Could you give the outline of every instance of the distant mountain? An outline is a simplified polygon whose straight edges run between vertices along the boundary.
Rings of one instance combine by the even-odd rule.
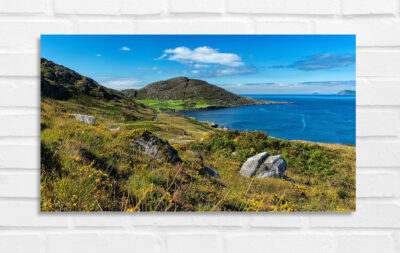
[[[339,92],[338,91],[337,95],[354,95],[357,93],[353,90],[343,90]]]
[[[277,102],[258,100],[246,97],[240,96],[215,85],[210,84],[205,81],[196,79],[190,79],[186,77],[179,77],[152,83],[143,88],[136,90],[131,89],[122,91],[123,94],[130,97],[146,103],[150,103],[162,109],[205,109],[241,106],[250,105],[283,103],[281,102]],[[176,107],[171,107],[171,102]],[[160,103],[154,102],[156,101],[160,101]],[[166,104],[167,101],[170,104]]]

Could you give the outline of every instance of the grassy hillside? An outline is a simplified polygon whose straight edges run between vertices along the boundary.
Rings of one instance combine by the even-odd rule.
[[[104,93],[101,86],[97,84],[89,90],[85,89],[88,78],[73,73],[74,78],[58,76],[70,71],[59,65],[47,65],[48,61],[42,62],[41,135],[41,211],[124,211],[128,212],[151,211],[321,211],[347,211],[355,209],[355,146],[350,146],[293,141],[270,138],[263,132],[225,131],[211,128],[208,122],[200,122],[190,117],[160,113],[130,99],[123,94],[109,89]],[[263,151],[281,155],[288,161],[288,168],[285,174],[295,180],[296,185],[281,179],[272,178],[260,179],[243,177],[238,173],[242,163],[249,157]],[[158,159],[153,158],[136,149],[132,143],[141,138],[156,138],[159,143],[171,143],[183,161],[173,164],[163,156]],[[96,116],[96,124],[92,126],[75,120],[74,113]],[[219,172],[220,179],[207,177],[204,170],[205,165]],[[67,90],[70,95],[66,97],[47,92],[42,89],[57,90]],[[56,87],[46,88],[50,84]]]
[[[41,198],[43,211],[338,211],[355,210],[355,147],[327,144],[318,144],[295,141],[291,142],[267,137],[264,133],[214,130],[207,125],[181,115],[159,114],[157,121],[145,120],[118,122],[112,117],[110,112],[94,110],[90,114],[100,118],[99,125],[93,126],[78,122],[71,116],[70,112],[88,113],[88,108],[80,111],[68,102],[45,99],[42,104],[41,121],[42,132],[41,137]],[[281,179],[251,179],[241,176],[238,172],[245,158],[265,150],[273,154],[281,154],[288,162],[287,175],[295,180],[295,185]],[[183,160],[181,164],[171,164],[162,159],[158,160],[145,155],[131,146],[132,140],[143,135],[154,135],[171,142]],[[204,177],[201,169],[204,164],[218,171],[220,179]],[[114,126],[120,126],[124,131],[110,131]],[[120,123],[111,127],[110,123]]]
[[[193,79],[189,79],[185,77],[180,77],[152,83],[143,88],[136,90],[130,89],[121,91],[122,93],[131,98],[133,98],[153,108],[163,110],[193,110],[207,108],[212,108],[231,107],[249,105],[275,103],[267,101],[252,99],[247,97],[243,97],[225,90],[217,86],[213,85],[201,80]]]

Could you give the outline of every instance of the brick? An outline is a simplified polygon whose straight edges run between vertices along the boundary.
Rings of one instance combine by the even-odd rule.
[[[285,227],[298,228],[302,226],[302,224],[301,215],[293,213],[286,214],[282,213],[277,213],[266,215],[261,213],[259,214],[254,214],[251,221],[250,225],[253,227],[263,227],[270,228]]]
[[[255,22],[255,27],[256,33],[263,34],[301,34],[312,33],[313,31],[313,26],[311,22],[305,21],[288,21],[282,20],[280,21],[259,21]]]
[[[251,33],[251,26],[248,22],[234,21],[223,21],[225,22],[214,20],[216,21],[194,21],[190,20],[186,21],[167,21],[136,21],[136,33],[141,34],[189,34],[224,34],[247,33]]]
[[[222,0],[200,0],[196,1],[176,0],[171,0],[169,1],[170,13],[222,13],[224,9],[224,1]]]
[[[170,235],[166,236],[166,253],[185,253],[189,252],[193,253],[216,252],[222,252],[222,244],[219,239],[219,236],[216,234],[178,234],[174,235]]]
[[[358,141],[356,147],[356,157],[357,167],[395,167],[400,165],[400,143],[373,142],[362,142]]]
[[[361,51],[363,52],[358,51],[357,56],[357,76],[364,77],[362,76],[369,77],[400,77],[400,70],[399,72],[397,64],[400,60],[400,51]]]
[[[120,252],[159,252],[159,246],[154,236],[150,235],[138,234],[126,232],[122,233],[78,233],[59,233],[57,234],[53,233],[48,235],[48,244],[49,252],[67,253],[74,252],[95,252],[99,253]]]
[[[121,4],[121,0],[115,0],[111,1],[103,0],[88,0],[84,1],[78,0],[72,0],[68,1],[60,0],[54,0],[54,5],[55,13],[60,14],[103,14],[114,15],[120,13]]]
[[[31,202],[23,201],[16,202],[14,201],[0,201],[0,226],[13,227],[66,227],[68,224],[68,216],[52,215],[48,213],[40,213],[40,203],[39,199],[36,200]]]
[[[213,226],[218,227],[240,227],[248,225],[250,220],[250,217],[246,216],[239,216],[234,214],[226,213],[222,216],[218,213],[210,213],[209,215],[205,216],[192,216],[193,225],[196,226],[202,226],[209,227]]]
[[[40,61],[38,53],[11,53],[9,54],[0,54],[0,66],[2,66],[0,69],[0,76],[39,76],[39,61]]]
[[[368,14],[395,14],[397,10],[396,11],[395,4],[395,0],[380,0],[379,4],[377,4],[375,0],[353,0],[351,1],[343,1],[342,8],[343,14],[349,15]]]
[[[372,81],[368,83],[364,83],[357,86],[357,105],[400,105],[400,99],[397,97],[400,92],[400,81],[385,81],[379,80],[377,81]]]
[[[364,235],[356,234],[347,234],[345,235],[340,235],[336,237],[337,243],[337,252],[344,253],[362,252],[364,253],[383,252],[387,253],[396,252],[395,245],[394,241],[388,233],[383,235],[379,234],[362,234]]]
[[[0,234],[0,248],[2,253],[23,253],[30,252],[45,253],[45,239],[43,236],[36,234],[16,233],[18,234]]]
[[[6,168],[10,169],[10,168],[33,169],[40,169],[40,163],[39,154],[40,150],[38,145],[0,145],[0,168]]]
[[[8,123],[0,125],[0,136],[35,136],[40,136],[39,119],[39,113],[35,114],[30,114],[4,115],[0,114],[0,121]]]
[[[379,169],[376,169],[377,172],[363,172],[357,171],[357,197],[393,197],[397,195],[399,187],[399,181],[400,183],[399,177],[396,173],[388,172],[379,172]]]
[[[315,20],[316,34],[356,34],[357,38],[357,46],[400,46],[400,19],[390,18],[362,19],[357,18],[359,19],[321,19]],[[353,1],[345,1],[349,3]]]
[[[170,227],[177,226],[190,226],[193,224],[193,220],[191,216],[172,216],[167,214],[159,213],[149,213],[148,215],[144,216],[133,216],[132,219],[132,224],[134,227],[137,226],[159,226],[163,227],[172,226]]]
[[[283,1],[265,0],[255,0],[250,3],[245,0],[227,0],[227,11],[233,13],[266,13],[289,14],[312,14],[316,15],[331,14],[339,14],[339,5],[338,1],[334,0],[307,0],[305,1],[289,0],[282,2]]]
[[[331,236],[320,234],[286,234],[277,232],[273,234],[262,232],[264,233],[250,233],[230,235],[226,237],[225,242],[226,248],[226,252],[234,253],[236,252],[240,253],[250,251],[253,253],[276,252],[284,253],[287,252],[302,252],[313,253],[332,252],[333,245]]]
[[[34,21],[28,20],[26,21],[14,21],[0,22],[0,37],[2,38],[0,41],[0,47],[19,48],[24,48],[35,49],[39,48],[40,38],[40,34],[63,34],[70,33],[72,28],[72,23],[65,21]]]
[[[0,106],[9,106],[38,107],[39,105],[40,90],[39,85],[39,79],[24,80],[15,79],[11,79],[1,80],[0,78]],[[19,96],[15,96],[16,93]]]
[[[0,13],[28,13],[26,14],[33,13],[44,13],[46,10],[46,0],[1,0],[0,3]]]
[[[319,228],[323,227],[324,228],[400,228],[400,217],[398,214],[400,211],[400,205],[393,203],[381,203],[357,203],[357,208],[356,212],[349,214],[319,214],[315,213],[314,215],[310,217],[310,223],[312,227]]]
[[[397,136],[397,129],[398,123],[399,113],[392,111],[384,111],[380,110],[372,111],[363,111],[357,110],[357,120],[356,118],[357,126],[357,136]]]
[[[40,177],[39,172],[36,173],[31,172],[27,173],[0,173],[0,197],[16,197],[35,198],[39,198],[39,193]]]
[[[130,221],[129,216],[125,215],[119,215],[104,213],[92,213],[94,214],[89,216],[85,214],[75,213],[73,216],[73,222],[75,226],[80,227],[125,227],[130,225]]]
[[[128,21],[116,21],[111,20],[107,21],[79,21],[78,24],[78,29],[79,33],[86,34],[130,34],[134,33],[134,26],[132,22]]]
[[[249,223],[249,217],[239,217],[235,215],[231,214],[227,214],[222,217],[217,214],[211,213],[207,216],[198,216],[194,215],[182,216],[171,217],[170,215],[161,213],[152,214],[149,213],[148,215],[139,217],[134,216],[132,219],[133,226],[155,226],[159,227],[178,226],[182,227],[199,226],[204,227],[213,226],[217,227],[224,226],[235,227],[239,227],[245,225]]]
[[[122,14],[141,15],[154,15],[162,13],[164,9],[164,5],[166,5],[164,0],[154,0],[150,1],[146,0],[134,0],[136,1],[128,0],[122,0],[122,6],[121,10]]]

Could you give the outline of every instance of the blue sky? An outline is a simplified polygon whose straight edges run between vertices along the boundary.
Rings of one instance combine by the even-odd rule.
[[[241,94],[308,94],[316,92],[323,94],[332,94],[344,89],[355,89],[355,35],[350,35],[41,35],[41,56],[56,63],[70,68],[83,75],[87,76],[108,87],[116,89],[140,88],[152,82],[182,76],[204,80],[233,92]]]

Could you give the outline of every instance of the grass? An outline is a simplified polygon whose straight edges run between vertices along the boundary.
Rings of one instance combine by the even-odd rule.
[[[157,110],[182,110],[195,109],[206,108],[214,105],[207,104],[207,103],[203,101],[194,101],[174,100],[167,100],[163,101],[157,100],[152,100],[146,99],[148,100],[135,100],[138,102]]]
[[[136,111],[113,102],[102,102],[82,105],[72,101],[58,101],[45,98],[41,105],[41,211],[115,211],[132,212],[155,211],[255,211],[265,212],[310,211],[348,211],[355,210],[355,147],[331,144],[322,144],[299,141],[288,141],[272,138],[261,132],[225,131],[212,129],[209,125],[185,116],[160,113],[155,122],[155,111],[144,107]],[[249,157],[264,151],[274,154],[281,154],[288,162],[288,168],[285,174],[295,180],[295,185],[281,179],[252,179],[241,176],[238,172],[242,163]],[[138,151],[131,146],[132,141],[143,136],[153,136],[170,142],[177,151],[184,162],[176,164],[169,163],[164,159],[156,159],[149,157]],[[95,116],[97,121],[95,126],[80,123],[72,117],[70,113],[81,113]],[[203,165],[216,169],[222,178],[218,179],[204,177]],[[120,126],[124,131],[109,131]]]

